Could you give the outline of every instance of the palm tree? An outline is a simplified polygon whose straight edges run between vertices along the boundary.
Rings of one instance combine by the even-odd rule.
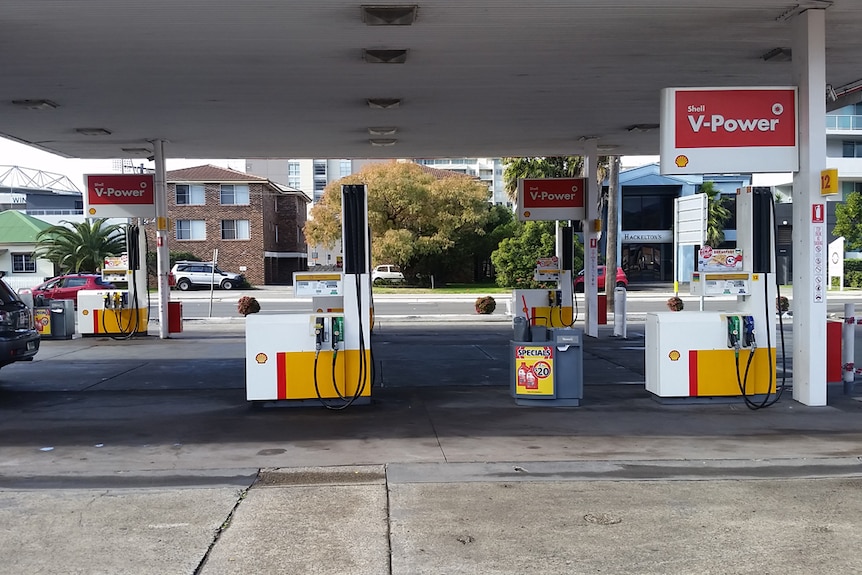
[[[68,225],[56,225],[46,229],[38,234],[34,256],[45,258],[53,262],[59,269],[59,273],[82,272],[95,272],[101,269],[105,257],[120,255],[126,248],[125,236],[122,231],[123,226],[118,224],[105,225],[106,219],[96,219],[91,223],[87,221],[78,223],[64,221],[60,223]]]
[[[715,188],[714,182],[710,181],[703,183],[698,191],[707,195],[708,200],[707,223],[707,236],[706,241],[708,246],[715,247],[720,246],[724,241],[724,229],[725,225],[732,215],[731,211],[726,207],[725,202],[719,190]]]

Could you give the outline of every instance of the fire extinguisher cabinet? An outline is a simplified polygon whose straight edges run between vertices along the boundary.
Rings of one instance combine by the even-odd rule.
[[[181,333],[183,330],[182,303],[181,301],[172,301],[168,303],[168,333]]]
[[[538,406],[579,406],[583,395],[583,333],[582,329],[566,328],[540,331],[548,337],[535,341],[512,341],[510,389],[516,404]]]

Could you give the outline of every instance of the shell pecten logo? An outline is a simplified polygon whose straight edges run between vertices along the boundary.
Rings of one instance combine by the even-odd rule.
[[[682,168],[686,167],[689,163],[689,158],[685,155],[680,155],[675,158],[675,163],[677,167]]]
[[[262,353],[257,353],[255,356],[255,361],[259,364],[263,364],[267,362],[268,358],[266,354],[261,352]]]
[[[530,218],[529,217],[531,216],[531,212],[529,210],[525,210],[524,213],[524,217]]]
[[[668,355],[669,359],[672,361],[677,361],[679,360],[681,356],[680,352],[676,350],[672,350]]]
[[[97,213],[96,209],[91,207],[92,208],[89,208],[88,212],[90,215],[94,215]]]

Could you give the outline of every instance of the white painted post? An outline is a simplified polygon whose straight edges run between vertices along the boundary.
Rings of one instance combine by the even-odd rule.
[[[808,406],[823,406],[827,405],[826,388],[826,305],[825,288],[827,280],[826,266],[818,263],[826,251],[816,251],[821,241],[825,249],[825,225],[822,216],[825,203],[820,194],[820,173],[826,166],[826,100],[824,96],[826,82],[825,59],[825,11],[821,9],[809,9],[793,18],[792,61],[794,84],[798,86],[798,103],[799,171],[794,175],[793,188],[793,290],[794,294],[793,399]]]
[[[598,162],[597,139],[589,138],[584,143],[584,158],[586,182],[585,204],[584,247],[585,272],[584,276],[585,324],[585,335],[598,338],[598,316],[597,259],[598,251],[597,246],[598,236],[595,224],[598,218],[597,200],[600,192],[597,181]]]
[[[627,293],[626,288],[618,287],[614,289],[614,336],[627,339],[626,301]]]
[[[153,145],[155,169],[154,179],[155,193],[157,273],[159,306],[158,310],[160,339],[169,339],[168,312],[168,306],[170,295],[168,278],[170,270],[168,239],[167,194],[166,172],[164,146],[164,140],[153,140]]]
[[[842,331],[842,364],[844,391],[845,394],[850,394],[854,392],[855,374],[855,329],[856,325],[855,314],[855,303],[844,303],[844,323]]]

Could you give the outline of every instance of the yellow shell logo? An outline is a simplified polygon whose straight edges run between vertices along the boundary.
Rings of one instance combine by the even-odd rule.
[[[531,212],[527,210],[525,211],[524,212],[524,217],[529,218],[531,216]]]
[[[675,163],[678,167],[683,168],[687,166],[689,162],[689,159],[684,155],[680,155],[675,158]]]
[[[96,209],[94,208],[89,208],[88,212],[89,212],[90,215],[95,215],[96,213]]]
[[[261,352],[261,353],[256,354],[255,359],[255,361],[259,364],[265,364],[268,358],[266,354]]]
[[[85,309],[84,309],[81,311],[82,315],[86,315],[85,316],[89,314],[89,310]]]
[[[679,360],[681,356],[680,352],[676,350],[672,350],[668,355],[671,361],[677,361]]]

